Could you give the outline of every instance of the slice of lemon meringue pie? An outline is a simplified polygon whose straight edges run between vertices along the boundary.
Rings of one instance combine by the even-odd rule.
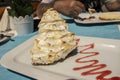
[[[51,8],[49,9],[44,13],[42,18],[38,26],[39,28],[39,32],[37,36],[34,41],[34,44],[30,52],[31,52],[31,56],[32,62],[33,65],[44,64],[51,64],[59,60],[64,59],[65,59],[68,54],[74,49],[76,48],[76,44],[75,37],[74,33],[68,31],[68,27],[66,23],[65,24],[65,20],[61,18],[60,14],[55,10]]]

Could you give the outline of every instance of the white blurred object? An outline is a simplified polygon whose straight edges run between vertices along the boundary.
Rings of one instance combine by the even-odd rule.
[[[42,3],[50,3],[51,2],[55,0],[42,0]]]
[[[12,21],[9,19],[11,19],[9,15],[8,14],[7,8],[8,8],[7,6],[6,9],[5,9],[2,17],[0,21],[0,31],[7,31],[13,29],[14,29]]]
[[[118,24],[118,29],[120,32],[120,24]]]
[[[9,18],[8,13],[6,8],[5,10],[2,17],[0,21],[0,31],[6,31],[8,28],[8,21],[9,23],[8,16]]]
[[[19,18],[9,16],[7,9],[10,7],[6,7],[6,9],[5,9],[2,17],[0,21],[0,32],[4,32],[4,33],[8,32],[7,33],[11,31],[16,31],[17,34],[27,34],[33,32],[34,27],[33,24],[33,16],[30,16],[26,15],[24,19],[21,15]]]
[[[16,29],[17,34],[27,34],[32,33],[34,29],[34,27],[33,23],[34,25],[33,20],[33,16],[32,15],[30,16],[26,15],[25,17],[19,16],[21,17],[16,18],[18,17],[14,17],[9,20],[13,20],[10,22],[13,23],[14,27],[15,31]]]

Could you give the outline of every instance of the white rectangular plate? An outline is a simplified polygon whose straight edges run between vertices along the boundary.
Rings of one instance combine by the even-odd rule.
[[[63,61],[60,61],[52,65],[44,65],[34,66],[31,64],[30,53],[30,48],[32,47],[35,36],[33,37],[22,44],[14,49],[5,54],[1,59],[1,65],[4,66],[4,67],[14,71],[25,75],[36,79],[45,80],[84,80],[96,80],[97,76],[100,80],[102,77],[106,78],[117,78],[115,80],[120,80],[120,46],[120,40],[106,39],[101,38],[85,37],[81,36],[77,36],[78,40],[80,39],[79,43],[78,44],[77,51],[73,51],[70,56]],[[108,73],[105,76],[104,74]],[[98,76],[102,75],[101,77]],[[118,76],[119,78],[119,79],[117,79]]]
[[[78,19],[74,19],[74,20],[76,23],[85,24],[90,24],[103,23],[114,23],[118,22],[116,23],[120,22],[120,20],[101,20],[100,21],[99,16],[101,13],[95,13],[91,16],[95,16],[95,19],[89,19],[83,20],[83,21]],[[90,14],[88,13],[82,13],[78,15],[79,17],[84,18],[89,18],[90,16]],[[119,11],[118,13],[120,13]]]

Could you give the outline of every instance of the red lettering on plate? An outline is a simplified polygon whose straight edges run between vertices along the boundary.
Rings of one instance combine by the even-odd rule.
[[[93,51],[89,52],[86,50],[93,49],[95,45],[94,44],[93,42],[92,44],[90,44],[82,46],[77,46],[81,48],[83,47],[84,49],[79,51],[80,54],[86,54],[86,56],[79,58],[78,58],[74,61],[77,63],[89,63],[89,64],[84,66],[78,67],[73,68],[74,71],[76,71],[84,69],[90,68],[90,70],[82,72],[81,75],[85,76],[90,75],[96,75],[96,80],[120,80],[120,77],[105,78],[105,76],[109,75],[113,72],[110,70],[101,70],[101,69],[106,67],[108,65],[104,64],[100,64],[99,61],[100,60],[84,60],[90,57],[99,55],[99,52],[91,52]],[[78,42],[77,43],[78,45]]]

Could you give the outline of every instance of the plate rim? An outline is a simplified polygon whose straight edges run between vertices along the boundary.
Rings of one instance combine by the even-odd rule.
[[[120,21],[120,20],[105,20],[101,21],[103,20],[99,21],[83,21],[76,19],[74,19],[75,22],[81,24],[94,24],[107,23],[119,23]],[[97,16],[101,13],[106,13],[104,12],[99,12],[92,14],[98,17],[97,18],[99,17]],[[83,15],[89,15],[89,13],[81,13],[77,16],[80,16],[80,14]],[[120,12],[118,12],[116,13],[120,13]],[[98,18],[98,20],[99,20],[99,19]]]

